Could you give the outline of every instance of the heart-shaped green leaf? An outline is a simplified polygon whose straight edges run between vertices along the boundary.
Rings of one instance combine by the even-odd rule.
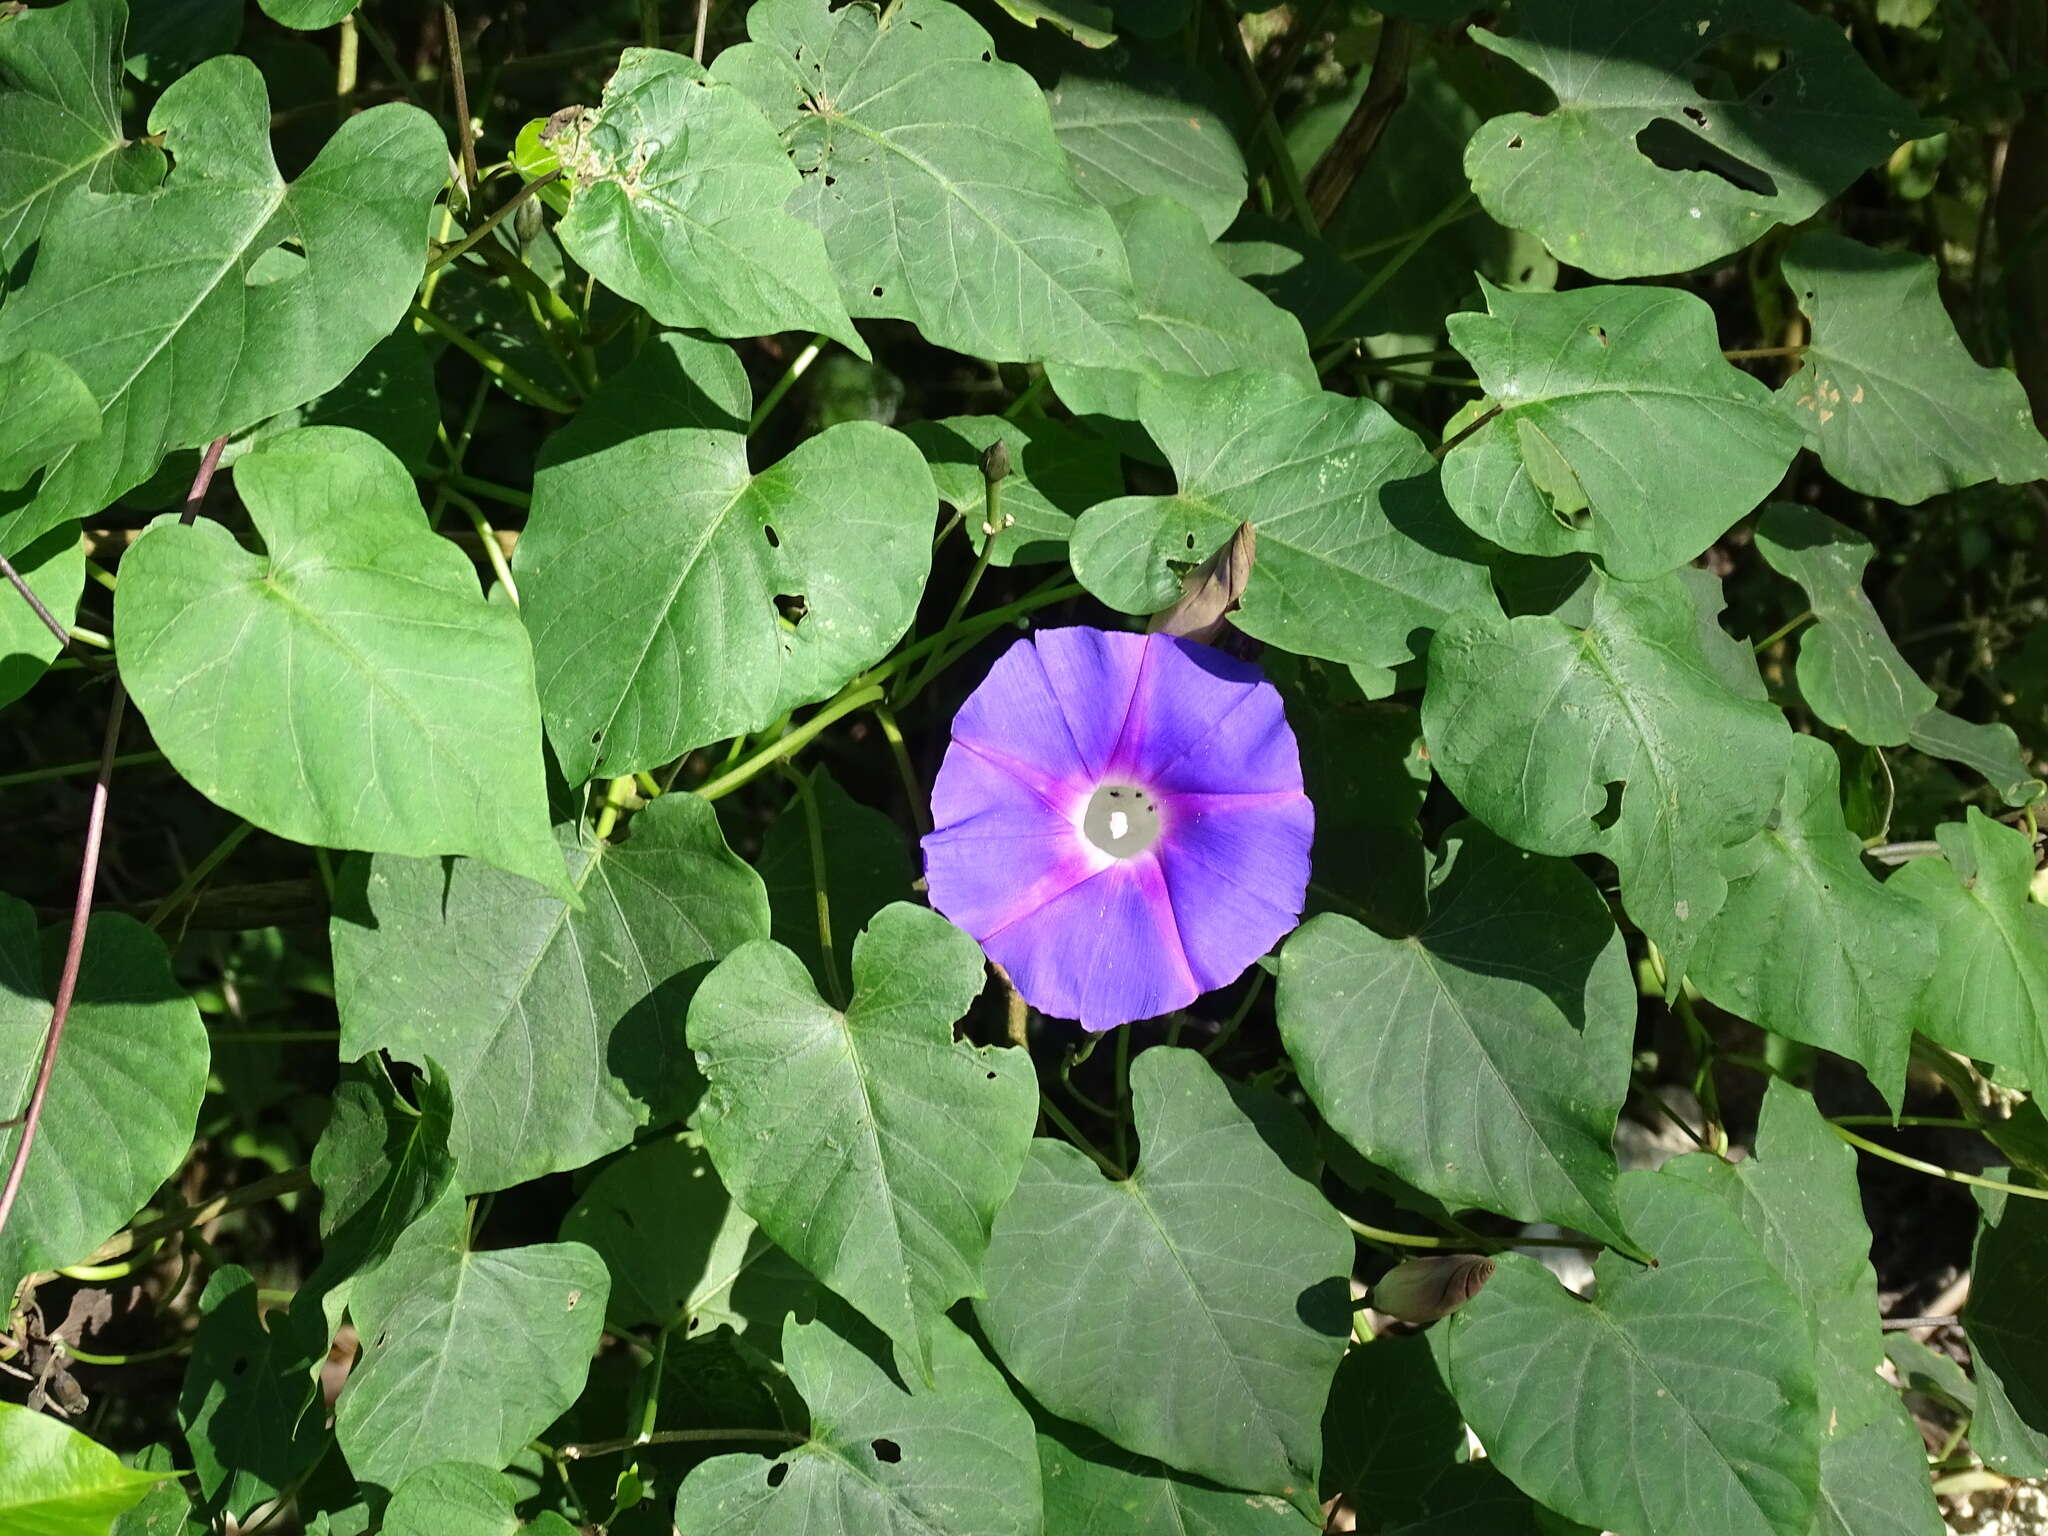
[[[775,466],[754,474],[746,456],[746,376],[730,349],[666,333],[605,383],[582,413],[543,448],[531,516],[513,561],[533,639],[550,742],[570,783],[657,766],[696,746],[764,726],[794,706],[823,698],[884,653],[908,627],[930,566],[935,491],[921,454],[904,436],[869,422],[842,423],[806,440]],[[621,562],[618,551],[629,546],[650,557]]]
[[[1446,834],[1423,928],[1413,938],[1387,939],[1343,915],[1318,915],[1289,938],[1282,954],[1276,1002],[1282,1039],[1308,1093],[1330,1125],[1369,1159],[1453,1207],[1473,1206],[1576,1228],[1617,1246],[1632,1247],[1614,1199],[1613,1126],[1629,1085],[1637,1001],[1621,937],[1600,894],[1571,864],[1520,852],[1470,822]]]
[[[13,1403],[0,1402],[0,1463],[7,1467],[7,1478],[0,1485],[0,1527],[19,1536],[105,1536],[113,1519],[142,1500],[167,1474],[124,1467],[110,1451],[51,1416]]]
[[[1157,195],[1168,197],[1194,214],[1211,241],[1221,238],[1245,203],[1247,170],[1239,146],[1221,117],[1199,102],[1200,87],[1190,81],[1106,77],[1070,70],[1045,93],[1055,132],[1081,187],[1106,207],[1116,209],[1133,200]]]
[[[1037,1116],[1036,1080],[1025,1052],[956,1043],[952,1029],[984,985],[982,956],[972,940],[928,909],[898,903],[881,911],[853,944],[853,999],[842,1011],[821,999],[798,957],[768,940],[741,946],[706,978],[689,1010],[688,1037],[709,1084],[696,1124],[733,1198],[775,1242],[888,1334],[919,1373],[928,1368],[932,1334],[954,1301],[983,1294],[983,1257],[991,1223],[1016,1184]]]
[[[485,600],[470,561],[428,529],[411,478],[385,447],[349,428],[314,427],[279,435],[239,459],[234,480],[268,552],[250,553],[219,522],[160,519],[126,553],[115,607],[124,679],[165,755],[201,794],[277,835],[320,846],[415,855],[471,854],[565,894],[570,888],[548,826],[531,653],[516,611]]]
[[[1759,503],[1781,479],[1799,445],[1765,386],[1721,359],[1710,306],[1684,290],[1649,287],[1591,287],[1558,294],[1515,294],[1481,283],[1489,314],[1453,314],[1448,323],[1452,343],[1467,356],[1498,409],[1451,450],[1444,466],[1445,493],[1459,516],[1477,532],[1511,550],[1533,555],[1589,554],[1624,580],[1649,578],[1690,561]]]

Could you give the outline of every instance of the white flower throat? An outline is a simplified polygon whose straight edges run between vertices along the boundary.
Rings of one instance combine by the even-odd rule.
[[[1116,859],[1134,858],[1152,849],[1159,841],[1164,828],[1158,804],[1146,790],[1125,782],[1107,782],[1097,787],[1086,804],[1081,819],[1081,832],[1094,847]]]

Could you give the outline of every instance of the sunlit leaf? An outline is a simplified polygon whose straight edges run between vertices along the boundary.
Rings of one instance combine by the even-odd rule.
[[[766,725],[791,707],[823,698],[885,652],[909,625],[930,564],[936,494],[921,455],[905,437],[869,422],[843,423],[806,440],[778,464],[753,472],[743,429],[748,400],[745,374],[730,349],[665,333],[601,388],[584,411],[543,448],[531,516],[513,560],[533,641],[549,738],[569,782],[659,766],[690,748]],[[619,560],[628,546],[661,552],[659,558]]]
[[[317,427],[279,435],[237,461],[234,480],[267,552],[245,550],[220,522],[159,519],[124,555],[116,606],[123,676],[159,745],[188,782],[218,804],[283,837],[314,845],[416,855],[466,852],[561,892],[568,889],[558,850],[549,837],[531,653],[516,611],[484,600],[473,565],[452,545],[429,531],[411,478],[386,448],[349,429]]]
[[[1538,555],[1589,554],[1622,579],[1646,579],[1691,560],[1761,501],[1781,479],[1798,446],[1765,386],[1720,358],[1712,309],[1690,292],[1659,287],[1591,287],[1558,294],[1515,294],[1483,284],[1489,314],[1455,314],[1448,319],[1451,341],[1469,360],[1499,410],[1450,451],[1444,467],[1445,491],[1457,513],[1477,532],[1513,551]]]
[[[1903,891],[1878,881],[1864,863],[1861,842],[1847,827],[1841,807],[1838,761],[1832,747],[1811,736],[1793,737],[1790,775],[1771,825],[1719,857],[1728,886],[1725,904],[1706,930],[1687,973],[1711,1002],[1779,1034],[1847,1056],[1865,1066],[1873,1084],[1895,1110],[1902,1102],[1908,1051],[1921,989],[1936,966],[1936,950],[1924,907]]]
[[[1825,230],[1804,233],[1784,253],[1783,271],[1814,328],[1800,366],[1777,395],[1833,477],[1855,490],[1909,505],[1987,480],[2021,483],[2048,478],[2048,445],[2035,425],[2026,390],[2008,369],[1980,367],[1962,343],[1940,299],[1936,262],[1908,252],[1876,250]]]
[[[1241,372],[1204,380],[1171,375],[1141,386],[1139,420],[1173,465],[1179,486],[1175,495],[1125,497],[1094,507],[1078,524],[1071,551],[1077,576],[1101,600],[1125,612],[1150,614],[1179,597],[1181,570],[1208,557],[1249,520],[1258,532],[1258,559],[1233,623],[1245,633],[1306,655],[1383,668],[1411,658],[1415,633],[1435,629],[1455,612],[1495,605],[1476,546],[1444,504],[1427,450],[1376,403],[1324,392],[1273,374]]]
[[[1070,70],[1046,94],[1055,132],[1083,189],[1112,210],[1135,199],[1157,195],[1169,197],[1196,215],[1210,240],[1219,239],[1234,220],[1246,197],[1245,159],[1225,122],[1198,99],[1190,83],[1106,77]]]
[[[1461,615],[1437,635],[1431,647],[1423,716],[1433,766],[1467,809],[1496,833],[1531,851],[1563,856],[1599,851],[1620,867],[1626,912],[1661,947],[1671,976],[1683,971],[1690,951],[1727,896],[1720,853],[1760,831],[1778,798],[1788,760],[1790,733],[1780,712],[1767,702],[1731,691],[1711,659],[1693,600],[1679,577],[1641,583],[1603,582],[1592,597],[1584,628],[1547,616]]]
[[[29,280],[0,311],[0,397],[11,391],[22,353],[43,350],[71,365],[97,399],[104,429],[56,458],[33,495],[0,496],[0,548],[13,550],[66,519],[90,514],[149,477],[170,450],[198,447],[319,395],[341,381],[402,316],[423,270],[430,202],[446,176],[446,148],[430,117],[409,105],[388,102],[347,119],[296,182],[284,181],[268,144],[268,96],[255,65],[239,55],[209,59],[163,92],[149,118],[176,165],[160,189],[110,193],[76,186],[51,209]]]
[[[104,1536],[114,1518],[140,1501],[165,1475],[124,1467],[110,1451],[51,1416],[12,1403],[0,1402],[0,1461],[8,1470],[0,1486],[0,1527],[15,1536]]]
[[[551,145],[576,189],[568,215],[558,227],[563,246],[587,271],[664,324],[696,328],[720,336],[746,336],[792,329],[826,332],[866,357],[867,348],[847,316],[818,230],[783,211],[800,181],[773,127],[740,89],[717,81],[687,56],[656,49],[627,49],[598,109],[558,129]]]
[[[866,4],[829,9],[825,0],[763,0],[747,9],[748,42],[720,53],[714,74],[751,94],[779,129],[804,180],[789,210],[819,228],[851,314],[912,320],[934,344],[995,361],[1047,359],[1115,366],[1126,347],[1118,323],[1131,315],[1131,272],[1109,214],[1079,186],[1055,135],[1044,97],[1028,73],[995,57],[991,37],[963,11],[942,0],[904,0],[887,15]]]
[[[1158,1461],[1128,1452],[1093,1432],[1070,1424],[1041,1425],[1037,1439],[1046,1510],[1045,1536],[1308,1536],[1302,1514],[1281,1498],[1235,1492],[1174,1471]]]
[[[1786,0],[1556,0],[1520,13],[1513,35],[1474,27],[1474,39],[1525,68],[1555,92],[1556,108],[1546,114],[1506,113],[1486,121],[1467,146],[1464,167],[1487,210],[1501,223],[1536,233],[1560,260],[1607,279],[1683,271],[1742,249],[1781,223],[1798,223],[1903,142],[1923,132],[1916,113],[1871,74],[1834,24]]]

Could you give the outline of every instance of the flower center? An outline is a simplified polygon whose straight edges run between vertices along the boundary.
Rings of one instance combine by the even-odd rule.
[[[1117,859],[1129,859],[1149,851],[1159,841],[1163,828],[1159,807],[1147,792],[1133,784],[1110,782],[1098,786],[1086,804],[1080,826],[1086,839],[1101,851]]]

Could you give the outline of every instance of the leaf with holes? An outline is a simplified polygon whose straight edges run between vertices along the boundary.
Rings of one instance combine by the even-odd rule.
[[[1369,1159],[1454,1208],[1473,1206],[1583,1230],[1611,1246],[1633,1249],[1614,1197],[1613,1127],[1630,1082],[1636,998],[1620,934],[1596,889],[1568,863],[1523,854],[1470,822],[1447,832],[1430,891],[1428,921],[1413,938],[1386,939],[1343,915],[1318,915],[1287,940],[1279,970],[1277,1009],[1282,1039],[1310,1098],[1333,1128]]]
[[[1507,1253],[1486,1289],[1429,1335],[1460,1408],[1494,1463],[1517,1485],[1553,1510],[1599,1529],[1625,1531],[1700,1530],[1723,1536],[1807,1536],[1816,1511],[1820,1438],[1813,1331],[1804,1305],[1736,1214],[1712,1194],[1670,1174],[1628,1173],[1617,1185],[1628,1229],[1659,1262],[1649,1269],[1609,1251],[1595,1261],[1596,1298],[1582,1302],[1528,1256]],[[1531,1382],[1543,1383],[1544,1409],[1523,1412]]]
[[[1802,697],[1823,722],[1847,731],[1859,741],[1887,747],[1906,743],[1918,722],[1935,706],[1936,696],[1898,651],[1861,584],[1874,550],[1868,540],[1811,508],[1783,502],[1770,504],[1756,528],[1756,546],[1772,568],[1801,585],[1818,622],[1800,638],[1796,673]]]
[[[925,455],[941,500],[959,511],[968,540],[978,555],[987,541],[988,507],[981,455],[1000,438],[1010,453],[1010,471],[1002,480],[999,503],[1007,522],[996,541],[989,563],[998,567],[1063,561],[1076,519],[1090,507],[1121,494],[1125,484],[1117,451],[1107,441],[1061,422],[1034,415],[1017,420],[991,416],[963,416],[911,423],[904,431]]]
[[[7,1478],[0,1486],[0,1528],[24,1536],[103,1536],[113,1519],[139,1502],[167,1475],[124,1467],[111,1452],[52,1416],[11,1403],[0,1402],[0,1463],[7,1467]]]
[[[234,479],[267,552],[251,553],[219,522],[157,520],[124,555],[115,608],[124,679],[164,753],[188,782],[216,803],[282,837],[313,845],[414,855],[473,854],[561,893],[570,890],[547,820],[531,651],[515,610],[485,601],[470,561],[428,528],[411,477],[386,448],[349,428],[315,427],[278,435],[238,460]]]
[[[888,1334],[917,1372],[925,1371],[940,1315],[962,1296],[979,1296],[990,1224],[1015,1185],[1037,1116],[1036,1080],[1025,1052],[956,1043],[951,1027],[984,987],[983,958],[973,941],[929,910],[899,903],[881,911],[853,944],[853,1000],[842,1010],[822,1000],[798,957],[767,940],[740,947],[706,978],[689,1010],[688,1037],[709,1084],[697,1122],[703,1141],[734,1199],[778,1245]]]
[[[1640,584],[1601,582],[1579,627],[1550,616],[1461,615],[1438,634],[1431,648],[1422,717],[1434,767],[1466,809],[1501,836],[1529,850],[1563,857],[1598,851],[1619,866],[1626,911],[1662,949],[1672,978],[1684,973],[1692,948],[1727,896],[1719,855],[1759,831],[1779,799],[1791,738],[1782,713],[1765,701],[1733,692],[1716,669],[1687,586],[1676,575]]]
[[[542,449],[530,519],[512,562],[533,640],[549,737],[569,782],[655,767],[691,748],[764,726],[796,705],[823,698],[882,655],[908,628],[930,567],[935,490],[921,454],[904,436],[867,421],[842,423],[806,440],[771,469],[751,472],[743,427],[748,401],[745,373],[729,348],[664,333],[597,391],[587,408]],[[645,558],[619,561],[621,548],[638,549]]]
[[[1707,928],[1689,966],[1688,976],[1714,1004],[1781,1035],[1849,1057],[1864,1066],[1874,1086],[1895,1111],[1901,1107],[1909,1046],[1921,991],[1936,965],[1936,949],[1924,908],[1891,882],[1879,882],[1863,863],[1861,840],[1848,829],[1843,815],[1836,755],[1826,743],[1809,736],[1793,737],[1790,774],[1772,824],[1719,857],[1728,888],[1725,905]]]
[[[1138,420],[1141,383],[1168,375],[1211,376],[1235,369],[1259,369],[1283,375],[1312,390],[1318,379],[1299,320],[1229,270],[1192,212],[1167,197],[1134,198],[1118,207],[1114,215],[1130,259],[1136,290],[1135,316],[1119,325],[1123,361],[1116,367],[1087,366],[1052,360],[1047,373],[1062,402],[1074,413]]]
[[[781,1319],[814,1291],[809,1277],[782,1254],[725,1190],[698,1138],[678,1135],[639,1146],[606,1167],[593,1179],[563,1220],[562,1240],[584,1243],[603,1258],[613,1279],[608,1316],[614,1328],[680,1326],[685,1335],[707,1334],[723,1324],[740,1334],[766,1323],[771,1334],[779,1330]]]
[[[900,1383],[876,1349],[823,1317],[807,1324],[792,1319],[784,1325],[783,1352],[791,1383],[811,1411],[812,1436],[772,1462],[747,1454],[717,1457],[690,1472],[678,1494],[673,1515],[677,1529],[758,1536],[804,1531],[823,1536],[1037,1536],[1043,1528],[1039,1469],[1031,1419],[969,1337],[943,1319],[933,1323],[928,1378]]]
[[[1208,558],[1248,520],[1257,528],[1257,560],[1233,623],[1247,634],[1306,655],[1373,667],[1389,667],[1415,655],[1414,638],[1462,610],[1495,606],[1477,545],[1451,514],[1438,488],[1432,460],[1419,441],[1374,402],[1317,391],[1291,378],[1241,371],[1207,380],[1176,376],[1146,381],[1140,389],[1139,419],[1175,469],[1177,494],[1121,497],[1091,509],[1076,527],[1071,557],[1079,580],[1108,605],[1132,614],[1156,613],[1181,595],[1181,570]]]
[[[1964,823],[1943,824],[1936,834],[1945,857],[1914,860],[1892,877],[1887,886],[1918,901],[1923,924],[1932,923],[1939,959],[1913,1007],[1913,1025],[1938,1042],[1975,1059],[2019,1068],[2032,1084],[2048,1084],[2048,909],[2029,899],[2036,863],[2032,842],[2024,831],[2002,826],[1972,806]]]
[[[266,87],[250,59],[229,55],[207,61],[174,83],[157,101],[148,125],[176,160],[163,185],[145,192],[104,192],[76,186],[51,209],[31,276],[0,312],[0,398],[11,392],[23,354],[41,349],[68,363],[93,391],[103,431],[61,452],[34,492],[0,496],[0,550],[14,550],[58,523],[96,511],[152,475],[168,451],[203,445],[319,395],[340,382],[403,315],[420,277],[432,198],[446,177],[446,149],[430,117],[407,104],[384,104],[348,119],[295,182],[285,182],[271,157]]]
[[[627,49],[597,111],[581,115],[553,135],[552,146],[576,190],[558,234],[567,253],[614,292],[641,306],[662,324],[742,337],[793,329],[824,332],[866,358],[867,351],[843,304],[818,230],[783,211],[800,181],[775,131],[754,102],[733,85],[717,82],[688,56],[655,49]]]
[[[788,209],[821,230],[847,306],[854,316],[911,320],[936,345],[995,361],[1062,360],[1111,366],[1121,362],[1133,300],[1129,264],[1112,218],[1076,183],[1039,88],[1025,71],[995,58],[992,39],[968,14],[943,0],[904,0],[884,19],[871,5],[829,9],[825,0],[761,0],[746,11],[749,42],[721,52],[713,73],[750,94],[780,131],[804,180]]]
[[[58,1065],[51,1079],[32,1156],[27,1161],[15,1206],[0,1239],[0,1291],[12,1296],[16,1283],[28,1272],[81,1264],[177,1170],[191,1143],[207,1075],[209,1045],[198,1011],[172,975],[169,954],[156,936],[128,917],[102,912],[91,919]],[[38,934],[31,907],[0,894],[0,1060],[10,1064],[0,1104],[26,1106],[39,1068],[67,935],[56,927]],[[0,1132],[0,1155],[10,1159],[23,1132],[15,1125]]]
[[[1353,1260],[1350,1236],[1317,1191],[1283,1164],[1205,1061],[1193,1051],[1154,1047],[1131,1064],[1132,1105],[1143,1159],[1128,1178],[1110,1181],[1080,1150],[1061,1141],[1037,1140],[1017,1191],[999,1215],[985,1266],[987,1294],[975,1313],[1004,1364],[1046,1410],[1113,1438],[1123,1448],[1231,1487],[1281,1495],[1305,1512],[1315,1509],[1321,1410],[1349,1330],[1344,1280]]]
[[[1133,200],[1153,196],[1169,197],[1195,215],[1210,241],[1221,238],[1245,203],[1247,174],[1243,156],[1225,121],[1194,99],[1200,89],[1192,80],[1102,77],[1070,69],[1045,93],[1056,135],[1082,188],[1106,207],[1116,209]]]
[[[24,582],[59,622],[67,625],[76,612],[85,581],[85,554],[76,529],[67,527],[54,530],[20,553],[10,562]],[[56,637],[35,612],[11,590],[0,594],[0,707],[15,701],[35,683],[62,649]]]
[[[1588,554],[1624,580],[1650,578],[1693,559],[1761,501],[1782,477],[1799,445],[1764,385],[1721,359],[1712,309],[1693,294],[1666,288],[1591,287],[1558,294],[1512,294],[1481,282],[1489,314],[1454,314],[1448,321],[1452,343],[1469,359],[1498,409],[1451,450],[1444,466],[1444,491],[1460,517],[1479,533],[1513,551],[1537,555]]]
[[[591,1250],[573,1242],[477,1252],[469,1248],[465,1204],[451,1195],[410,1228],[389,1261],[355,1289],[349,1310],[365,1345],[337,1403],[334,1433],[352,1471],[364,1481],[395,1489],[409,1475],[438,1461],[463,1461],[498,1469],[576,1399],[602,1332],[609,1280],[603,1264]],[[506,1346],[517,1342],[518,1370],[506,1370]]]
[[[1513,36],[1473,27],[1473,39],[1537,76],[1557,97],[1554,111],[1504,113],[1485,122],[1466,147],[1465,169],[1484,207],[1501,224],[1535,233],[1560,260],[1607,279],[1684,271],[1743,249],[1781,223],[1799,223],[1902,143],[1925,132],[1916,114],[1868,70],[1833,23],[1786,0],[1559,0],[1523,13]],[[1766,74],[1755,61],[1778,60]]]
[[[1815,230],[1801,235],[1785,252],[1782,270],[1814,328],[1799,368],[1777,393],[1780,405],[1805,434],[1831,475],[1853,490],[1907,504],[1989,480],[2015,484],[2048,478],[2048,443],[2035,425],[2026,390],[2009,369],[1980,367],[1966,349],[1941,301],[1935,261],[1905,252],[1876,250],[1830,232]]]
[[[124,138],[117,93],[128,12],[124,0],[72,0],[63,6],[0,17],[0,285],[11,274],[18,258],[36,243],[55,204],[71,188],[143,190],[163,169],[162,153]]]
[[[199,1301],[200,1320],[178,1402],[179,1416],[208,1512],[246,1522],[256,1506],[276,1498],[298,1473],[309,1469],[324,1447],[323,1414],[315,1407],[318,1391],[315,1369],[327,1343],[321,1330],[304,1328],[281,1307],[265,1316],[255,1279],[241,1266],[227,1265],[213,1272]]]
[[[727,848],[711,804],[693,795],[662,796],[632,818],[628,835],[614,842],[596,839],[573,802],[563,807],[554,831],[580,906],[480,862],[381,857],[351,860],[340,874],[332,932],[344,1060],[375,1051],[444,1069],[455,1101],[451,1143],[464,1192],[501,1189],[547,1173],[576,1168],[631,1141],[640,1127],[681,1119],[702,1086],[683,1043],[683,1024],[696,982],[720,957],[769,932],[767,899],[759,878]]]

